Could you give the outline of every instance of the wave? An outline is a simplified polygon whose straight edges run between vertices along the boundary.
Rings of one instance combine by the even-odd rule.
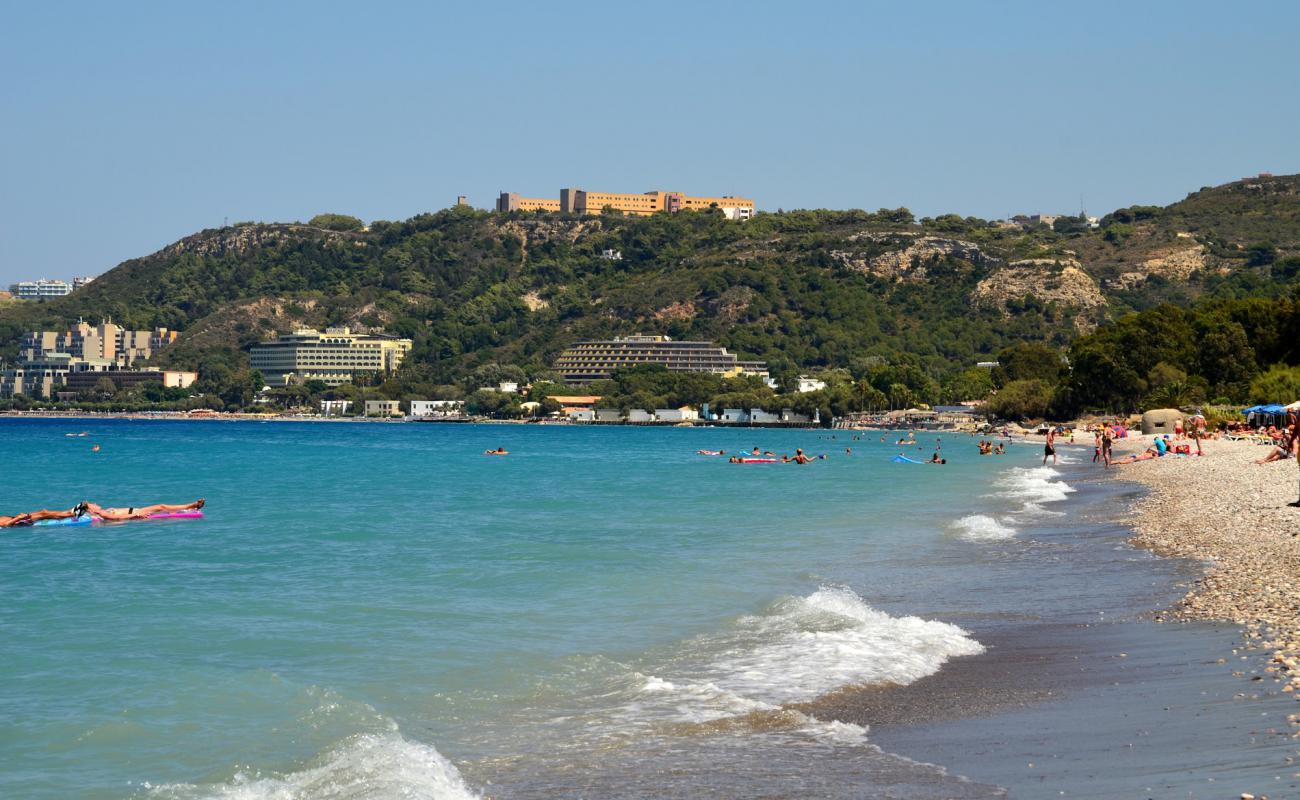
[[[174,784],[146,787],[149,797],[161,800],[294,800],[299,797],[320,800],[378,800],[396,797],[417,797],[432,800],[478,800],[478,796],[466,784],[455,767],[432,746],[408,740],[395,731],[388,733],[368,733],[351,737],[303,769],[276,776],[251,776],[239,773],[228,783],[214,785]]]
[[[1035,468],[1012,468],[995,483],[1000,489],[996,496],[1023,502],[1022,511],[1032,513],[1035,507],[1047,503],[1063,501],[1076,490],[1060,478],[1060,472],[1050,467],[1037,467]]]
[[[637,699],[624,710],[638,717],[698,723],[778,710],[785,704],[807,701],[840,688],[864,685],[908,684],[936,672],[952,657],[983,653],[982,645],[956,625],[910,616],[896,617],[873,608],[849,588],[825,586],[807,597],[787,598],[775,604],[764,614],[741,617],[728,631],[691,640],[682,652],[707,656],[701,663],[688,664],[674,658],[680,674],[642,676]],[[842,742],[862,740],[867,729],[806,718],[806,724],[820,738]]]
[[[957,532],[960,537],[968,540],[979,541],[1003,540],[1013,538],[1017,532],[1016,528],[990,515],[972,514],[961,518],[953,522],[952,526]]]

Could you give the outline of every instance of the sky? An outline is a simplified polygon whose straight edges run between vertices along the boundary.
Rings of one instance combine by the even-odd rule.
[[[554,198],[564,185],[604,191],[670,190],[699,195],[736,194],[753,198],[761,209],[910,207],[919,217],[950,212],[996,219],[1018,213],[1099,213],[1136,203],[1168,204],[1198,189],[1262,172],[1300,173],[1300,4],[1287,2],[1000,3],[766,2],[535,3],[329,2],[116,3],[0,0],[0,287],[21,279],[97,274],[199,230],[237,221],[294,221],[329,212],[398,220],[449,206],[462,194],[486,209],[501,190]]]

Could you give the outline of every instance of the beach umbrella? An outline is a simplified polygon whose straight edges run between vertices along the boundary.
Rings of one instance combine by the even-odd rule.
[[[1300,400],[1298,400],[1284,407],[1284,410],[1289,411],[1300,411]]]

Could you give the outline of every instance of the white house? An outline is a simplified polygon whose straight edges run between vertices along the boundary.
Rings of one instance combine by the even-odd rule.
[[[750,423],[776,423],[782,421],[780,415],[767,412],[762,409],[755,408],[750,410],[749,419]]]
[[[805,424],[810,423],[810,418],[806,415],[796,413],[789,409],[783,409],[780,416],[780,421],[784,423]]]
[[[642,409],[630,409],[625,420],[630,423],[635,423],[654,422],[656,419],[655,414]]]
[[[654,414],[658,421],[665,422],[679,422],[694,421],[699,419],[699,414],[695,409],[690,406],[684,406],[677,409],[655,409]]]
[[[621,422],[623,418],[619,409],[595,409],[594,422]]]
[[[720,422],[729,423],[748,423],[750,420],[749,413],[742,409],[725,408],[719,420]]]
[[[464,402],[459,400],[411,400],[410,405],[410,416],[415,417],[442,416],[457,414],[463,410]]]
[[[346,414],[352,403],[346,400],[322,400],[320,403],[321,413],[325,416],[342,416]]]
[[[821,380],[802,375],[798,377],[797,390],[800,393],[807,393],[826,389],[826,383]]]
[[[593,422],[595,419],[595,413],[594,409],[588,408],[571,408],[567,410],[568,412],[568,417],[571,421],[578,422]]]
[[[502,393],[512,393],[510,394],[518,393],[519,386],[517,382],[509,381],[503,381],[498,384],[498,391]]]

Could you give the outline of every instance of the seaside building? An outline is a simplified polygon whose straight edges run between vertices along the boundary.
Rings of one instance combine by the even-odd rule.
[[[462,414],[464,409],[464,401],[460,400],[411,400],[409,416],[417,418],[448,416],[456,416]]]
[[[11,291],[16,298],[29,300],[45,299],[69,295],[73,290],[73,285],[65,281],[56,279],[41,279],[33,281],[22,281],[11,286]]]
[[[673,371],[714,373],[730,377],[749,375],[769,379],[766,363],[759,361],[743,361],[717,344],[701,341],[674,341],[666,336],[633,335],[609,340],[590,340],[577,342],[562,352],[554,364],[555,370],[562,374],[566,383],[579,384],[610,377],[614,371],[644,364],[660,364]]]
[[[594,192],[576,188],[563,188],[558,199],[526,198],[516,193],[501,192],[495,205],[498,212],[521,211],[541,211],[599,215],[606,207],[627,215],[646,216],[658,213],[673,213],[684,210],[703,210],[718,207],[728,219],[750,219],[755,212],[755,202],[750,199],[731,195],[715,196],[691,196],[676,192],[652,191],[641,193]]]
[[[343,400],[320,400],[320,407],[322,415],[327,417],[334,416],[345,416],[353,401]]]
[[[119,390],[128,389],[143,383],[155,381],[168,388],[189,388],[198,378],[198,372],[165,370],[133,370],[111,369],[101,370],[73,370],[66,375],[64,383],[68,391],[80,392],[93,390],[103,378],[110,378]]]
[[[400,407],[400,401],[392,400],[366,400],[364,404],[364,416],[369,417],[373,416],[380,417],[398,417],[403,416]]]
[[[95,280],[95,276],[79,276],[73,278],[72,285],[72,290],[76,291],[86,286]]]
[[[261,372],[267,386],[278,387],[317,379],[332,387],[349,382],[358,374],[390,373],[397,369],[412,346],[412,340],[375,333],[355,333],[346,327],[334,327],[322,332],[312,329],[299,329],[290,334],[280,335],[276,340],[255,345],[251,348],[251,367]]]

